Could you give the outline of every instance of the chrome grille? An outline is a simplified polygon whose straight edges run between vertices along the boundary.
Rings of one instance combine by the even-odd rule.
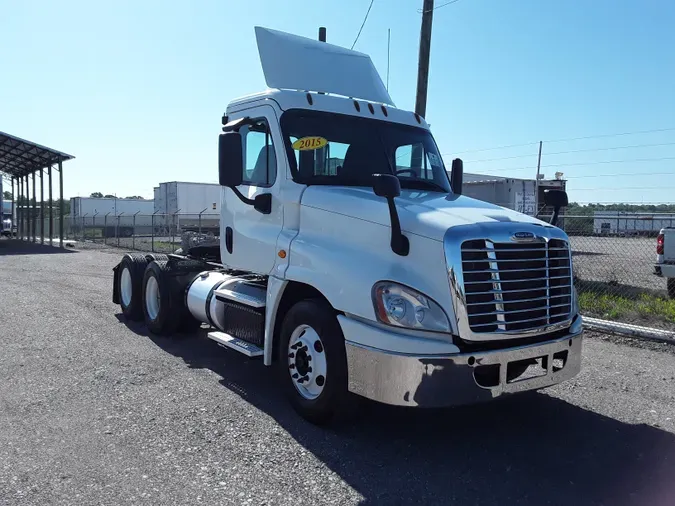
[[[559,239],[527,243],[504,243],[481,239],[465,241],[461,246],[463,281],[469,327],[475,333],[490,333],[527,331],[566,321],[571,316],[572,300],[572,283],[570,249],[567,242]]]

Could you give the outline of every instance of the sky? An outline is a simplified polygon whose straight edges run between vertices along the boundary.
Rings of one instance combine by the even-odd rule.
[[[65,197],[86,196],[93,192],[152,197],[152,188],[165,181],[217,182],[217,139],[222,115],[231,99],[265,89],[253,29],[258,25],[316,38],[319,26],[327,26],[328,42],[351,48],[371,0],[276,0],[236,1],[226,0],[160,1],[0,0],[0,130],[77,156],[64,165]],[[675,3],[668,0],[460,0],[442,7],[448,0],[436,0],[433,22],[427,118],[448,167],[453,157],[462,157],[466,171],[520,178],[535,177],[539,141],[543,141],[541,166],[546,178],[563,171],[572,202],[675,202],[675,17]],[[387,33],[390,29],[389,91],[398,108],[414,110],[422,0],[375,0],[355,49],[370,54],[384,81],[387,74]]]

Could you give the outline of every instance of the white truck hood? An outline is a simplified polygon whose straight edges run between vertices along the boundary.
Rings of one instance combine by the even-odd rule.
[[[526,223],[549,227],[550,225],[535,218],[488,203],[463,196],[457,196],[417,190],[403,190],[400,196],[395,199],[403,231],[436,240],[442,241],[446,230],[456,226],[492,222],[503,222]],[[384,198],[376,196],[370,188],[323,186],[309,186],[304,192],[302,198],[302,205],[340,214],[390,227],[390,218],[387,204]]]

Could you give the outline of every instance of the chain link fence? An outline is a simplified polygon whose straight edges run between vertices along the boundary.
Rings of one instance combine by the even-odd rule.
[[[672,215],[648,214],[637,216],[616,215],[577,216],[569,215],[563,216],[558,224],[569,236],[572,250],[575,285],[577,289],[582,313],[589,316],[668,329],[675,329],[675,300],[668,298],[666,279],[654,275],[654,265],[656,261],[656,239],[660,230],[675,221]]]
[[[668,218],[653,215],[651,220],[609,217],[562,215],[558,225],[569,235],[572,251],[575,283],[583,313],[592,316],[667,328],[675,327],[675,301],[668,299],[665,279],[655,276],[653,267],[656,259],[656,237],[661,227],[669,225]],[[77,247],[110,247],[148,252],[172,253],[181,247],[183,239],[187,236],[197,234],[201,237],[217,239],[219,235],[219,214],[203,214],[137,215],[67,217],[64,226],[64,238],[80,242]],[[541,216],[547,222],[549,217]]]
[[[220,214],[156,214],[150,215],[111,215],[102,215],[73,217],[69,216],[64,219],[64,237],[69,240],[78,241],[80,247],[86,248],[99,247],[110,247],[147,252],[172,253],[181,248],[182,242],[186,235],[195,234],[216,238],[219,234]]]

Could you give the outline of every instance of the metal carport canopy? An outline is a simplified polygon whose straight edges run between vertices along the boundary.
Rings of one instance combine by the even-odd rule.
[[[36,198],[35,181],[36,173],[40,171],[41,231],[42,240],[44,244],[44,196],[43,177],[44,169],[47,169],[49,190],[49,232],[50,244],[53,236],[52,193],[51,168],[58,164],[61,208],[59,213],[60,223],[59,237],[61,246],[63,246],[63,183],[62,162],[75,158],[74,156],[33,142],[22,139],[0,131],[0,171],[11,177],[12,182],[13,208],[17,199],[14,195],[14,185],[16,184],[19,196],[26,196],[25,202],[30,203],[28,196],[30,192],[28,182],[31,175],[33,180],[32,204],[33,210],[31,214],[29,206],[24,205],[17,220],[21,225],[21,229],[17,223],[17,232],[23,240],[25,228],[29,233],[28,238],[32,229],[33,242],[36,242]]]

